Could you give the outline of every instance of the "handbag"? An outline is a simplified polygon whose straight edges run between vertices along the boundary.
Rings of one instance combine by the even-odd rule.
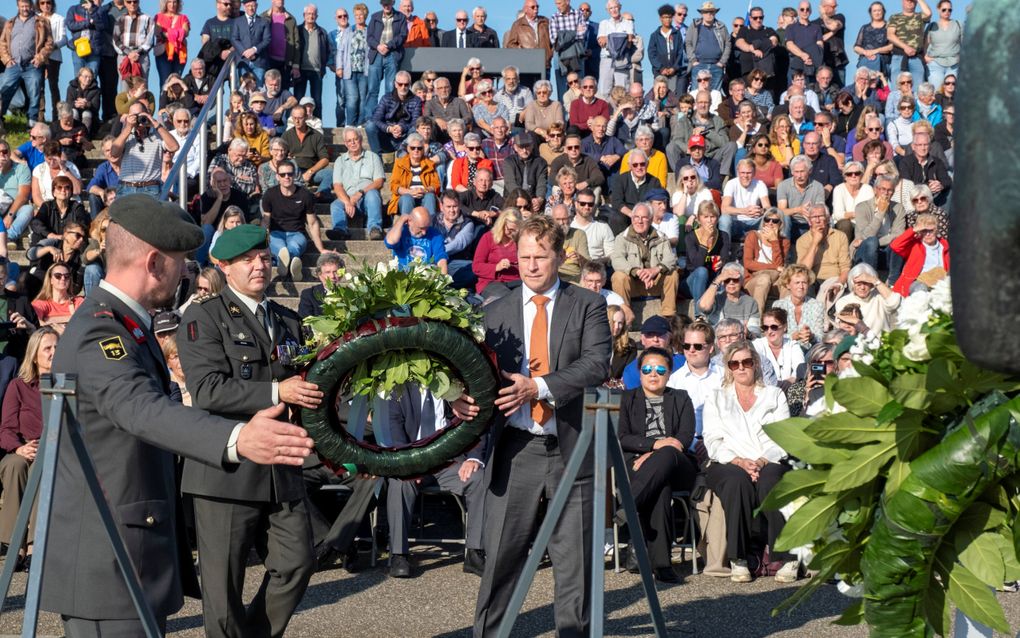
[[[90,39],[85,35],[74,40],[73,42],[76,54],[78,57],[83,58],[92,54],[92,49]]]

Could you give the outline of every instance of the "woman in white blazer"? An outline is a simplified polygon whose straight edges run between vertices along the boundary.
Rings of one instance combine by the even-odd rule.
[[[748,341],[738,341],[728,346],[723,353],[724,377],[722,387],[714,392],[705,403],[703,417],[703,435],[710,462],[706,471],[707,485],[721,501],[726,519],[727,553],[731,566],[731,579],[735,582],[750,582],[751,576],[747,562],[751,547],[754,512],[770,491],[790,467],[784,462],[788,454],[768,436],[761,426],[790,417],[785,394],[779,388],[763,384],[760,356]],[[799,562],[786,555],[780,556],[773,552],[770,560],[784,560],[784,565],[775,576],[778,582],[794,582],[799,575]],[[767,523],[768,546],[771,552],[786,520],[778,510],[763,513]]]

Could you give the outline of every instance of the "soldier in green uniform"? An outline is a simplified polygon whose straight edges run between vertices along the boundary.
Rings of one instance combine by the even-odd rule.
[[[283,406],[249,413],[242,418],[223,418],[181,405],[169,398],[170,379],[165,361],[151,329],[150,311],[171,301],[182,275],[186,253],[202,245],[203,233],[179,208],[139,193],[120,198],[112,205],[107,238],[107,276],[100,286],[93,290],[68,323],[53,360],[53,373],[77,374],[77,418],[96,467],[98,477],[145,594],[159,624],[182,607],[186,584],[196,577],[175,513],[174,453],[185,456],[194,464],[205,464],[225,474],[254,463],[288,465],[297,471],[313,445],[302,428],[275,420]],[[142,636],[143,631],[99,516],[65,430],[61,443],[49,530],[50,551],[45,554],[42,608],[61,615],[67,637]]]
[[[193,496],[200,565],[206,636],[216,637],[282,636],[315,568],[311,533],[301,469],[285,465],[264,467],[244,462],[232,473],[187,460],[183,470],[182,491]],[[227,285],[220,294],[199,299],[188,307],[182,319],[183,337],[178,339],[179,354],[194,405],[218,415],[240,420],[281,402],[300,407],[317,407],[323,395],[315,384],[306,382],[285,366],[287,358],[302,341],[298,314],[266,298],[265,291],[271,279],[271,261],[266,230],[255,225],[241,225],[223,233],[211,253],[225,274]],[[246,609],[241,597],[247,559],[253,546],[264,562],[267,570],[261,588]]]

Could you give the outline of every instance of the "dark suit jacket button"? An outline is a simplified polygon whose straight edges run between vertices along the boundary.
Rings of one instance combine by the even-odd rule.
[[[150,515],[146,517],[145,521],[148,526],[154,526],[156,522],[156,521],[155,517],[151,515]]]

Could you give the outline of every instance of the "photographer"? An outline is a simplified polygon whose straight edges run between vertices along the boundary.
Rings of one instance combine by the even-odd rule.
[[[20,361],[24,357],[29,336],[36,328],[37,318],[29,299],[23,294],[4,287],[0,292],[0,352]],[[8,262],[6,258],[0,258],[0,277],[5,282],[8,275]]]
[[[836,358],[834,354],[834,345],[822,342],[814,345],[807,353],[806,375],[788,387],[786,391],[786,395],[791,417],[804,416],[814,416],[825,409],[824,392],[825,379],[829,374],[833,374]],[[844,352],[849,351],[847,346]]]
[[[136,102],[130,106],[128,113],[121,116],[122,130],[114,140],[111,149],[114,155],[121,155],[121,169],[118,190],[119,195],[140,192],[158,197],[160,190],[163,151],[176,152],[179,146],[177,141],[162,124],[148,113],[144,105]]]

